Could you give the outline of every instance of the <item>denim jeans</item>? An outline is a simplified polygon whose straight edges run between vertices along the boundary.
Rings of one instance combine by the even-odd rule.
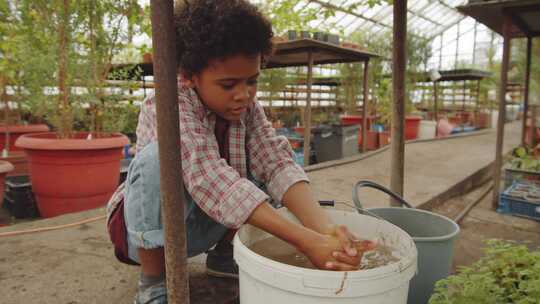
[[[135,261],[140,262],[137,252],[137,248],[153,249],[164,246],[164,232],[161,218],[160,197],[160,174],[157,142],[153,142],[138,153],[130,164],[126,180],[124,217],[126,222],[129,256]],[[187,251],[188,257],[195,256],[208,250],[221,240],[227,232],[228,228],[210,218],[194,201],[185,188],[184,220],[186,229]],[[265,187],[251,177],[248,178],[264,191]]]

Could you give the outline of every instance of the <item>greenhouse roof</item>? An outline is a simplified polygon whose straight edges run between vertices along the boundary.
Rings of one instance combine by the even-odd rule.
[[[324,24],[334,24],[345,29],[345,34],[348,35],[357,31],[367,32],[374,34],[387,30],[391,30],[393,22],[393,6],[387,3],[382,4],[371,7],[368,5],[362,5],[353,10],[346,9],[352,4],[359,1],[355,0],[299,0],[295,8],[296,10],[300,10],[308,8],[317,8],[321,10],[325,7],[334,9],[336,12],[334,16],[326,19],[321,18],[313,22],[312,27],[317,28]],[[466,4],[468,0],[416,0],[408,2],[408,31],[417,35],[432,39],[450,28],[466,17],[458,12],[454,7]]]

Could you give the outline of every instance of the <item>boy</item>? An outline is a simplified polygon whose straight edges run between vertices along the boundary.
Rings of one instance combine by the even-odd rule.
[[[232,258],[231,240],[235,230],[245,223],[254,225],[292,244],[307,256],[318,268],[332,270],[357,270],[362,253],[354,245],[355,240],[345,227],[334,225],[316,202],[309,187],[307,176],[292,158],[292,151],[286,139],[277,135],[265,117],[263,108],[255,99],[258,78],[262,59],[272,51],[272,30],[270,24],[253,5],[244,0],[195,0],[180,6],[175,15],[180,82],[178,91],[183,175],[187,199],[185,213],[188,257],[207,252],[207,270],[209,275],[237,277],[237,267]],[[151,96],[142,105],[137,131],[137,154],[130,167],[125,186],[118,189],[109,204],[124,200],[129,254],[131,259],[141,264],[141,274],[135,303],[166,303],[163,230],[161,225],[156,121],[155,100]],[[269,203],[271,197],[264,191],[265,187],[270,196],[283,204],[298,217],[302,225],[293,223],[280,216]]]

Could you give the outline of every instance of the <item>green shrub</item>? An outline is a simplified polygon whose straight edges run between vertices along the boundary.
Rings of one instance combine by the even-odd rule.
[[[435,291],[428,304],[497,304],[502,303],[531,304],[540,303],[540,250],[531,251],[524,245],[519,245],[514,242],[498,240],[490,240],[486,242],[485,256],[469,267],[461,267],[457,275],[453,275],[436,283]]]

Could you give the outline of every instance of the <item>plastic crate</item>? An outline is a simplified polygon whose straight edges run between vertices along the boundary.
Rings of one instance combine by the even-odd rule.
[[[517,169],[506,168],[504,175],[504,189],[508,189],[510,187],[515,183],[532,182],[540,184],[540,172],[533,171],[529,171]]]
[[[515,182],[502,193],[500,194],[499,199],[499,205],[497,209],[497,212],[506,214],[510,214],[535,220],[540,221],[540,200],[536,201],[532,201],[528,199],[526,195],[524,196],[517,196],[512,193],[525,193],[525,191],[517,191],[518,186],[524,188],[529,187],[534,187],[539,190],[540,190],[539,186],[533,183],[525,183]]]
[[[17,218],[34,218],[40,216],[32,190],[31,183],[28,176],[22,175],[24,176],[12,176],[6,178],[6,187],[4,199],[4,206],[11,214]]]

